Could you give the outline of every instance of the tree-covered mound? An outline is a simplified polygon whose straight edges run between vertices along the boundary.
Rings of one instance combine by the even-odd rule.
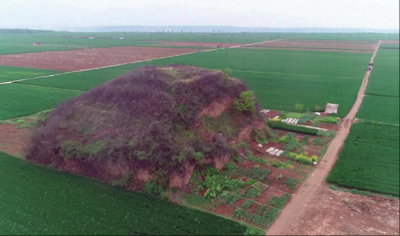
[[[252,94],[239,79],[229,77],[226,73],[187,66],[172,65],[165,67],[145,67],[119,77],[63,104],[51,111],[46,120],[34,130],[26,159],[65,171],[90,176],[114,183],[122,180],[125,187],[139,188],[143,183],[156,179],[162,182],[157,184],[179,187],[186,185],[196,164],[212,164],[219,169],[228,161],[233,153],[231,145],[249,138],[254,129],[263,130],[264,124],[260,115],[260,107]]]

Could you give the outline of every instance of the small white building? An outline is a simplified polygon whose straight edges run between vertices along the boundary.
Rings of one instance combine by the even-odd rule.
[[[332,114],[337,114],[338,112],[339,105],[338,104],[334,104],[328,103],[327,102],[326,107],[325,113]]]

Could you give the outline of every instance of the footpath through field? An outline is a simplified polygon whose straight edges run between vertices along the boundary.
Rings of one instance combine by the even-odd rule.
[[[0,85],[12,84],[12,83],[24,81],[28,80],[32,80],[42,78],[51,77],[55,76],[68,74],[95,70],[113,67],[131,64],[133,64],[150,61],[162,59],[175,57],[192,54],[198,53],[197,50],[196,52],[192,52],[163,57],[158,58],[154,58],[146,60],[137,61],[113,65],[94,68],[74,71],[64,72],[50,75],[27,78],[16,80],[5,82],[0,83]],[[233,48],[237,48],[255,45],[263,43],[261,44],[271,43],[276,41],[283,40],[284,39],[275,39],[277,40],[272,40],[268,41],[253,43],[248,44],[229,47],[228,46],[229,49]],[[218,49],[213,49],[204,51],[203,53],[210,52],[218,50],[222,50],[224,48],[216,48]]]
[[[268,235],[287,235],[291,232],[291,227],[302,220],[301,217],[306,210],[308,204],[315,196],[320,188],[329,188],[325,180],[333,167],[348,135],[354,119],[362,103],[368,83],[369,77],[373,69],[366,72],[356,100],[352,108],[345,118],[341,125],[340,129],[328,148],[327,152],[312,174],[308,178],[300,187],[298,191],[292,198],[288,204],[284,209],[282,213],[267,232]],[[378,45],[371,59],[370,63],[373,63],[379,49],[381,41],[379,41]]]

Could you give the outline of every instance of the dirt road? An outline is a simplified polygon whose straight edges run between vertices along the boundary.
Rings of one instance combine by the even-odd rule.
[[[322,189],[328,187],[325,180],[336,161],[350,130],[353,121],[362,103],[370,74],[371,74],[372,70],[366,72],[356,100],[352,108],[345,118],[336,136],[331,143],[325,155],[314,172],[306,180],[299,189],[297,193],[294,195],[289,203],[284,209],[282,213],[267,232],[268,235],[287,235],[292,232],[291,227],[302,220],[302,216],[310,202],[318,193]],[[380,40],[370,62],[373,63],[379,49]]]

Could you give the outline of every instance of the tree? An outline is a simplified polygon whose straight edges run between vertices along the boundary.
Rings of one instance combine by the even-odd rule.
[[[299,104],[295,104],[295,109],[297,112],[301,112],[303,110],[304,106],[305,105],[301,104],[297,103]]]
[[[242,92],[239,99],[234,99],[233,103],[233,107],[237,110],[242,112],[244,111],[248,111],[252,113],[256,112],[255,111],[255,102],[254,95],[253,91],[248,90],[243,92]]]

